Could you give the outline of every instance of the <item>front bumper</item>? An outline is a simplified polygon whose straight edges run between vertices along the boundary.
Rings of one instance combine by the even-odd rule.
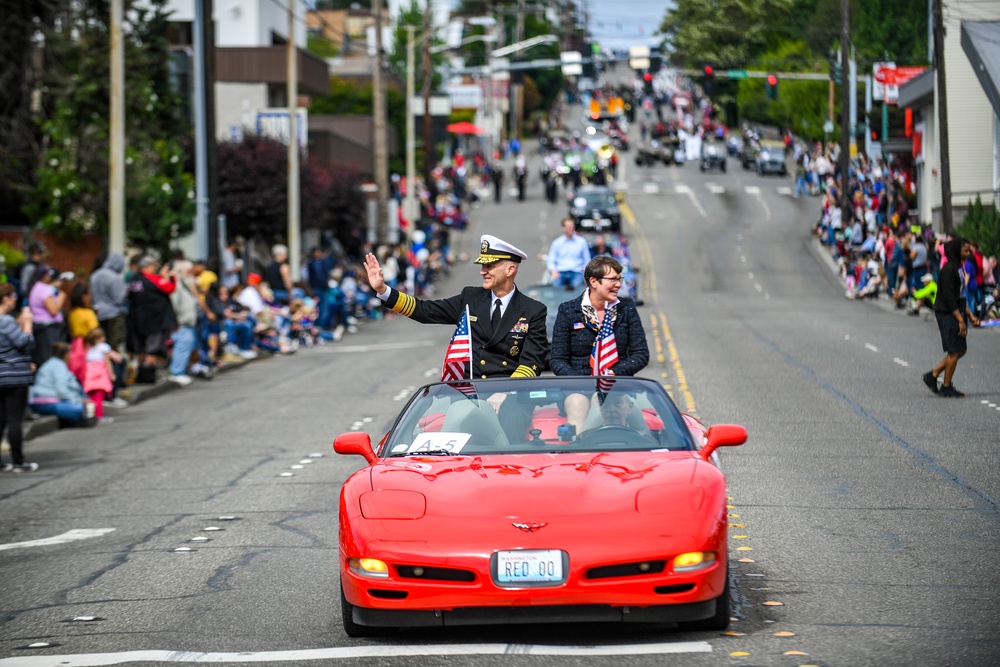
[[[608,605],[578,605],[527,607],[469,607],[446,610],[389,610],[353,607],[353,622],[360,625],[379,627],[430,627],[479,625],[596,622],[670,623],[705,620],[715,614],[717,601],[711,600],[703,602],[678,605],[659,605],[647,607],[616,607]]]
[[[725,590],[726,557],[723,549],[717,561],[703,570],[695,572],[674,572],[667,566],[662,571],[618,576],[593,577],[593,568],[570,564],[566,581],[558,585],[535,587],[501,587],[493,582],[487,562],[475,564],[473,558],[442,559],[451,568],[462,568],[471,574],[470,581],[416,579],[402,576],[400,567],[392,566],[389,578],[374,579],[358,575],[341,563],[341,581],[346,599],[353,607],[354,622],[361,625],[380,627],[410,627],[555,622],[617,622],[670,623],[708,619],[716,613],[716,601]],[[426,567],[429,573],[436,566],[432,560]]]

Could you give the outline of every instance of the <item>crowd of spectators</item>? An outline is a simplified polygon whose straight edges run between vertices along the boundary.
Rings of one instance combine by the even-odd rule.
[[[845,220],[839,203],[843,186],[836,149],[824,151],[820,146],[809,152],[799,143],[795,149],[796,173],[796,197],[806,193],[820,198],[821,204],[814,232],[831,251],[839,267],[847,299],[882,298],[893,300],[896,309],[906,309],[909,315],[918,316],[923,307],[932,307],[936,297],[938,276],[946,261],[945,245],[952,238],[922,223],[911,213],[908,196],[913,189],[904,172],[893,168],[881,159],[871,160],[863,154],[851,161],[847,189],[850,205],[849,218]],[[972,254],[961,269],[965,294],[971,310],[981,321],[994,322],[1000,276],[996,256],[984,256],[976,243],[972,242]]]
[[[227,361],[254,358],[261,353],[292,354],[299,348],[339,341],[347,334],[357,333],[360,321],[384,316],[366,280],[359,280],[360,264],[337,247],[313,247],[296,271],[290,265],[287,246],[273,245],[268,262],[242,256],[240,244],[229,243],[215,267],[200,259],[190,260],[177,250],[168,259],[139,253],[127,259],[116,251],[97,259],[90,276],[77,276],[50,266],[45,245],[32,242],[23,265],[10,270],[0,266],[0,282],[12,286],[11,333],[25,325],[35,340],[27,353],[33,376],[27,392],[28,414],[55,415],[65,427],[112,424],[104,409],[128,406],[121,393],[128,385],[169,381],[185,387],[199,378],[208,379]],[[431,295],[434,281],[451,264],[447,226],[425,221],[406,243],[375,247],[393,287],[409,294]]]

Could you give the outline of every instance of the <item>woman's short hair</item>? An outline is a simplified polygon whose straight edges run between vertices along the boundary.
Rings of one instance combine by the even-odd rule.
[[[272,254],[274,257],[283,256],[287,256],[289,252],[287,246],[280,244],[275,244],[272,248]]]
[[[16,294],[16,289],[13,284],[9,283],[0,283],[0,299],[4,298],[12,294]]]
[[[623,272],[623,267],[621,263],[613,257],[608,255],[600,255],[590,260],[586,266],[584,274],[585,282],[589,285],[590,279],[592,278],[600,280],[604,277],[611,271],[616,271],[619,275]]]
[[[67,343],[62,341],[52,342],[52,357],[60,359],[65,359],[70,351],[70,345]]]

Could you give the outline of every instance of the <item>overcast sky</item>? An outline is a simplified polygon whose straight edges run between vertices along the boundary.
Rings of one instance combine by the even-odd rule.
[[[634,45],[658,46],[660,39],[654,36],[665,14],[667,8],[673,6],[672,0],[585,0],[589,6],[591,32],[597,41],[606,48],[615,49],[626,49]]]

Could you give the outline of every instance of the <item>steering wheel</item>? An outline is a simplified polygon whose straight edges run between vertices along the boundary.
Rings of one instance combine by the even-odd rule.
[[[577,442],[581,442],[592,445],[618,441],[634,442],[643,437],[633,429],[627,426],[615,424],[606,424],[595,428],[579,436]]]

